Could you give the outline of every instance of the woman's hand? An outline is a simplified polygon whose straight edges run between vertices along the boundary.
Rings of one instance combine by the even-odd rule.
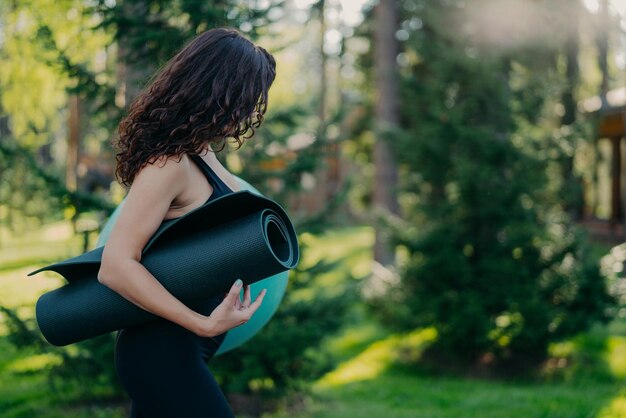
[[[196,334],[202,337],[212,337],[223,333],[248,321],[261,304],[267,289],[263,289],[258,295],[254,302],[251,302],[250,288],[249,284],[245,286],[244,297],[243,303],[240,299],[240,291],[243,283],[239,278],[232,286],[230,290],[222,302],[212,312],[209,316],[201,316]]]

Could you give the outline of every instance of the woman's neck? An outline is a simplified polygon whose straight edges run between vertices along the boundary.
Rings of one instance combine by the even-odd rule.
[[[206,157],[206,160],[211,161],[218,161],[216,152],[214,152],[211,148],[210,143],[207,143],[201,147],[198,152],[201,156]]]

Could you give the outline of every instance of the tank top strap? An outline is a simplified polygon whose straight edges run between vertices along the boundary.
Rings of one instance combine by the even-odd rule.
[[[200,168],[211,185],[214,189],[212,197],[222,196],[221,195],[234,192],[223,181],[207,163],[198,155],[189,155],[192,159]]]

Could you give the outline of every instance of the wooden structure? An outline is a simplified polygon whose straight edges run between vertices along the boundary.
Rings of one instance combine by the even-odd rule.
[[[626,193],[624,189],[626,182],[624,178],[624,139],[626,135],[626,87],[612,90],[607,93],[604,102],[600,96],[596,96],[583,101],[580,105],[582,111],[595,120],[595,149],[600,153],[600,148],[608,149],[609,158],[607,162],[610,166],[608,187],[597,182],[592,185],[594,198],[593,197],[592,209],[587,212],[595,222],[603,219],[607,221],[611,234],[619,241],[623,241],[621,223],[625,221],[624,212]],[[610,204],[608,205],[608,212],[601,216],[595,211],[599,198],[603,193],[609,195]],[[593,176],[600,176],[596,171]],[[597,160],[601,155],[595,155]]]

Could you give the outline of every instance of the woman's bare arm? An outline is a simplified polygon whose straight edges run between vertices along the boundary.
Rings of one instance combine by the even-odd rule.
[[[186,166],[189,160],[184,158],[179,162],[171,158],[166,161],[162,156],[154,165],[148,164],[138,172],[128,193],[125,203],[106,243],[102,256],[101,266],[98,275],[99,282],[115,291],[141,308],[174,322],[199,335],[206,336],[213,336],[247,321],[261,303],[264,292],[247,309],[242,310],[239,301],[239,287],[234,284],[223,304],[228,305],[218,310],[219,318],[207,317],[192,310],[175,297],[141,264],[141,253],[147,242],[162,223],[172,201],[182,190],[189,172]]]

